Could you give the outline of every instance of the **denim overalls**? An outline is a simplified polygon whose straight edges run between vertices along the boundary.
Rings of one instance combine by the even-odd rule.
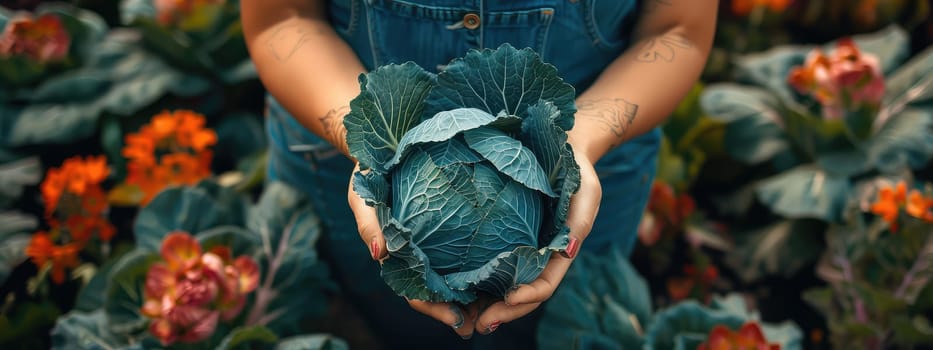
[[[640,4],[634,0],[334,0],[329,3],[330,20],[339,35],[351,46],[367,69],[390,63],[415,62],[427,70],[437,72],[452,59],[463,55],[470,48],[495,48],[506,42],[518,48],[529,47],[541,54],[544,60],[556,66],[560,75],[582,93],[626,47]],[[352,214],[347,205],[347,192],[352,164],[327,143],[302,127],[270,96],[267,129],[270,141],[268,179],[284,181],[309,194],[326,227],[323,251],[330,261],[344,292],[369,319],[374,330],[389,348],[431,343],[445,348],[534,348],[534,314],[503,326],[491,336],[474,336],[471,342],[462,341],[446,326],[410,309],[403,299],[390,291],[379,275],[378,264],[370,259],[367,245],[360,240]],[[581,248],[581,254],[594,253],[615,245],[630,254],[655,171],[660,132],[656,129],[610,151],[596,165],[603,189],[602,203],[593,229]]]

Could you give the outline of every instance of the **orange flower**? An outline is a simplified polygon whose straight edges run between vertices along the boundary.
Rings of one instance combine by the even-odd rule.
[[[80,264],[77,255],[81,249],[80,243],[76,242],[63,245],[55,245],[52,241],[49,235],[45,232],[38,232],[34,234],[30,243],[26,248],[25,253],[37,267],[41,268],[51,262],[51,277],[53,282],[57,284],[62,284],[65,280],[65,269],[75,268]]]
[[[906,203],[906,212],[910,215],[918,219],[928,222],[933,223],[933,204],[933,198],[925,197],[919,190],[912,190],[909,194]]]
[[[732,12],[737,16],[748,16],[756,7],[767,6],[772,11],[778,13],[783,12],[790,4],[791,0],[732,0]]]
[[[65,222],[65,227],[68,231],[72,239],[79,242],[85,242],[91,239],[95,234],[103,241],[110,241],[116,232],[116,228],[102,216],[82,216],[76,215],[68,218]]]
[[[734,349],[743,350],[780,350],[780,345],[769,343],[764,336],[762,331],[758,324],[752,322],[748,322],[741,327],[738,331],[733,331],[722,325],[715,326],[707,338],[705,342],[698,346],[697,350],[730,350]]]
[[[68,194],[76,198],[81,198],[87,194],[95,196],[103,193],[99,191],[100,184],[110,175],[105,156],[90,156],[83,159],[79,157],[73,157],[65,160],[60,168],[50,168],[40,188],[45,205],[46,214],[50,215],[56,210],[63,195]],[[66,208],[71,211],[78,208]]]
[[[212,152],[206,148],[217,143],[217,137],[215,131],[205,128],[205,120],[203,116],[191,111],[180,110],[172,112],[165,111],[152,117],[149,124],[143,126],[137,133],[126,136],[126,145],[123,150],[123,155],[129,159],[126,183],[138,186],[144,195],[141,204],[146,204],[159,192],[167,186],[193,184],[210,175],[210,167]]]

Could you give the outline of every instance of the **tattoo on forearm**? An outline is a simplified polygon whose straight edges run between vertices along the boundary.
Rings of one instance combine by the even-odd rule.
[[[638,54],[635,59],[640,62],[644,62],[648,63],[660,61],[671,62],[675,59],[677,49],[688,49],[694,46],[686,39],[677,35],[667,35],[658,38],[654,38],[647,41],[637,49]]]
[[[578,118],[589,118],[604,125],[606,131],[612,134],[615,138],[612,147],[618,145],[635,119],[639,106],[624,99],[619,98],[611,99],[585,100],[577,102],[577,106],[578,110],[576,114]]]
[[[324,137],[333,144],[340,150],[345,153],[347,153],[346,139],[346,130],[343,123],[343,119],[350,111],[350,106],[342,106],[328,111],[325,115],[319,118],[323,128]]]
[[[286,62],[306,43],[311,40],[313,35],[325,33],[323,29],[319,29],[315,30],[306,26],[292,24],[282,26],[276,29],[272,34],[270,38],[266,41],[266,45],[276,59],[280,62]]]

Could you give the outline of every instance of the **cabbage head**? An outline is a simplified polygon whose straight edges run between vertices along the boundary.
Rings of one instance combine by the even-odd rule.
[[[480,295],[502,296],[513,286],[530,282],[540,274],[552,252],[566,249],[569,229],[565,225],[570,196],[577,190],[581,178],[565,133],[573,124],[575,90],[558,76],[556,68],[542,61],[532,49],[519,50],[506,44],[497,49],[471,50],[464,57],[453,60],[442,72],[433,75],[412,62],[382,66],[360,77],[361,93],[350,103],[351,111],[344,120],[350,154],[359,161],[361,171],[353,175],[353,187],[368,205],[375,207],[387,244],[389,256],[382,264],[382,278],[396,293],[409,299],[470,303]]]

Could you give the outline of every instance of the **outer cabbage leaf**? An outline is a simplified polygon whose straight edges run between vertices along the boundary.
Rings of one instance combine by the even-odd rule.
[[[527,107],[541,100],[550,101],[561,111],[556,124],[564,130],[569,130],[573,124],[573,115],[577,111],[574,103],[575,89],[559,77],[556,67],[540,60],[537,54],[529,48],[518,50],[507,43],[496,49],[472,50],[463,57],[453,60],[437,78],[437,87],[429,94],[427,111],[429,115],[456,108],[467,107],[478,108],[495,115],[504,110],[508,114],[524,117]]]
[[[491,114],[481,110],[473,108],[460,108],[452,110],[441,112],[414,127],[405,134],[400,141],[394,156],[388,163],[386,168],[390,168],[396,165],[407,152],[409,147],[416,144],[445,141],[452,138],[460,132],[477,128],[488,124],[499,119]]]
[[[350,154],[359,161],[361,169],[373,169],[379,172],[388,172],[390,160],[394,157],[403,135],[421,121],[424,108],[424,102],[434,83],[434,77],[416,64],[409,62],[404,64],[384,66],[359,77],[361,93],[350,102],[351,111],[344,119],[344,124],[347,131],[347,142]]]

